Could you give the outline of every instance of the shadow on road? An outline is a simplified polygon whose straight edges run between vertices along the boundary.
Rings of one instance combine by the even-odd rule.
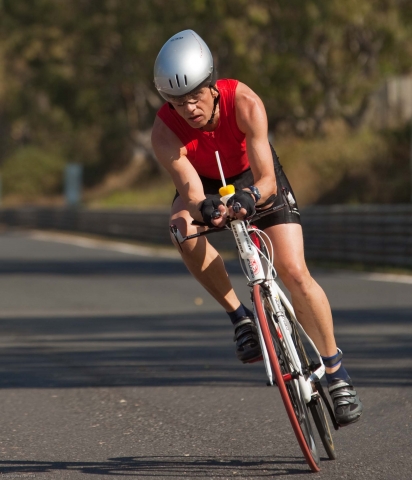
[[[243,365],[235,358],[232,340],[232,328],[221,314],[215,313],[141,316],[96,316],[0,319],[0,388],[64,388],[94,386],[158,386],[218,384],[222,386],[261,385],[266,382],[263,364]],[[351,374],[357,385],[387,387],[412,385],[411,370],[412,334],[410,328],[411,309],[391,309],[389,310],[338,310],[334,312],[337,336]]]
[[[190,478],[205,477],[206,470],[209,478],[225,478],[232,477],[236,471],[236,476],[251,478],[262,478],[295,474],[307,474],[309,470],[305,466],[305,460],[274,455],[261,457],[228,457],[172,456],[116,457],[103,462],[35,462],[14,460],[10,461],[0,461],[0,474],[5,475],[13,473],[28,476],[40,473],[54,473],[72,471],[101,476],[128,476],[135,475],[140,478],[146,476],[152,478]],[[302,465],[302,469],[296,467]]]

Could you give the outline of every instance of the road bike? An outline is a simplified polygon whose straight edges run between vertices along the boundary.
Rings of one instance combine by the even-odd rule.
[[[284,208],[292,208],[290,193],[284,188],[282,194],[285,201],[282,205],[273,206],[252,215],[244,220],[229,220],[224,228],[211,227],[184,237],[174,224],[170,226],[170,230],[179,246],[189,239],[229,230],[233,232],[237,247],[240,263],[248,282],[262,353],[262,357],[268,380],[267,384],[278,388],[299,445],[308,464],[313,472],[320,471],[320,456],[316,445],[309,411],[325,450],[330,459],[336,459],[334,443],[325,411],[329,413],[335,431],[339,428],[328,399],[325,394],[321,382],[325,369],[322,359],[316,347],[296,318],[292,305],[276,280],[277,274],[273,264],[273,248],[268,236],[253,224],[256,220]],[[206,226],[197,222],[192,222],[198,225]]]

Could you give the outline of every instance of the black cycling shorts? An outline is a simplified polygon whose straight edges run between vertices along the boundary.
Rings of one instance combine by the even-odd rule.
[[[254,222],[259,229],[263,230],[271,226],[281,224],[296,223],[301,224],[298,206],[296,203],[292,208],[286,207],[274,213],[268,215]],[[277,196],[273,205],[279,205],[284,204],[285,200],[282,194],[282,188],[286,188],[295,197],[294,193],[279,161],[279,159],[272,145],[270,145],[273,159],[277,183]],[[245,188],[254,184],[254,177],[250,168],[235,176],[226,179],[226,183],[233,185],[239,189]],[[221,180],[213,179],[200,176],[201,181],[203,185],[205,196],[219,194],[219,189],[222,185]],[[179,195],[177,190],[173,202]]]

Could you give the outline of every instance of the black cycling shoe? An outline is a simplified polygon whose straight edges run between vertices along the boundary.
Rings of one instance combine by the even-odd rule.
[[[363,410],[363,405],[356,391],[351,384],[344,380],[337,380],[328,385],[328,390],[334,405],[334,412],[337,423],[341,426],[345,426],[356,422],[359,420]]]
[[[244,363],[252,363],[262,359],[262,354],[257,329],[253,320],[248,315],[240,318],[238,322],[234,326],[235,330],[234,339],[236,343],[236,356]]]

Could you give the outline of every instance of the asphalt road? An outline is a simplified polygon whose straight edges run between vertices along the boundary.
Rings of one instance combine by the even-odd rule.
[[[73,479],[137,478],[142,479],[241,479],[302,478],[305,474],[320,479],[412,479],[411,441],[412,409],[412,277],[393,277],[334,271],[313,271],[315,277],[326,291],[333,308],[338,345],[344,352],[345,364],[360,393],[366,409],[361,421],[334,434],[338,460],[328,462],[321,446],[322,472],[313,476],[305,464],[276,389],[267,387],[262,364],[244,366],[235,359],[231,325],[223,312],[189,276],[180,261],[136,247],[32,233],[6,231],[0,234],[0,403],[1,409],[0,478]],[[228,268],[235,287],[245,300],[249,297],[237,264],[229,262]]]

